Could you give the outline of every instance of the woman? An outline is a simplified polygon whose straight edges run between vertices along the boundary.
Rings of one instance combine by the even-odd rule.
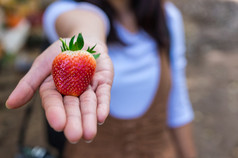
[[[52,43],[60,37],[68,38],[82,32],[87,45],[97,44],[97,49],[102,54],[97,63],[97,69],[92,84],[87,91],[78,98],[70,96],[62,96],[57,93],[53,84],[49,68],[54,56],[59,53],[59,41],[54,43],[37,59],[29,72],[20,83],[7,102],[9,108],[21,106],[13,101],[18,98],[13,94],[28,81],[33,73],[36,73],[36,69],[40,69],[39,63],[44,63],[49,67],[39,75],[40,79],[35,83],[31,81],[31,94],[40,84],[40,91],[43,104],[49,124],[57,131],[64,131],[65,136],[72,144],[66,143],[64,157],[114,157],[149,157],[172,158],[177,157],[196,157],[191,134],[191,123],[193,115],[187,94],[184,70],[185,66],[182,24],[180,14],[172,3],[155,0],[91,0],[86,3],[65,1],[57,2],[51,5],[47,10],[44,17],[44,27],[46,34]],[[103,123],[109,112],[109,103],[113,74],[111,59],[114,66],[115,75],[111,93],[110,115],[104,124],[97,131],[96,122]],[[86,144],[82,141],[78,142],[81,136],[91,144]],[[18,95],[26,102],[29,98]]]

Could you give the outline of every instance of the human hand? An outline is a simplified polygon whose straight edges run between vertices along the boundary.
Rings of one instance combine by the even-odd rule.
[[[95,50],[101,54],[97,61],[96,71],[91,84],[85,92],[80,97],[68,96],[63,96],[56,90],[51,73],[52,62],[55,57],[61,52],[60,47],[60,42],[57,41],[44,51],[41,55],[37,57],[28,73],[21,79],[17,86],[9,97],[6,103],[6,106],[11,109],[21,107],[31,99],[35,91],[40,87],[40,94],[42,102],[42,105],[45,111],[46,117],[51,127],[57,131],[64,131],[66,138],[71,142],[76,143],[82,136],[85,140],[89,140],[93,139],[97,131],[97,123],[103,123],[108,115],[109,111],[110,94],[113,78],[113,68],[112,63],[107,53],[106,45],[101,44],[97,44]],[[85,42],[85,47],[93,45],[85,40]]]

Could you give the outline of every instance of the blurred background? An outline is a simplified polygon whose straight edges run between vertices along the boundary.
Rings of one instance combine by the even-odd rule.
[[[195,113],[194,130],[194,134],[199,157],[204,158],[238,158],[238,70],[238,0],[180,0],[178,1],[172,0],[181,11],[183,15],[186,35],[187,55],[188,62],[187,69],[188,86],[191,100]],[[22,120],[25,112],[30,105],[16,110],[7,110],[4,105],[7,98],[20,79],[29,68],[36,56],[41,53],[44,46],[45,38],[42,30],[41,23],[42,14],[46,6],[54,0],[0,0],[0,157],[5,158],[13,158],[17,152],[17,144]],[[26,146],[41,146],[50,150],[54,155],[55,151],[46,142],[46,136],[44,124],[44,114],[40,104],[39,94],[36,94],[32,115],[29,118],[29,127],[25,130],[26,135],[25,142]]]

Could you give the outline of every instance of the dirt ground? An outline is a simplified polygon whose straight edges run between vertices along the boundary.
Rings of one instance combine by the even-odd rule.
[[[238,4],[236,0],[181,0],[179,1],[174,1],[183,14],[186,34],[187,46],[187,57],[188,61],[187,70],[188,86],[191,100],[195,112],[194,129],[194,135],[198,152],[200,158],[238,158],[238,70],[238,44],[238,19]],[[17,83],[22,75],[15,68],[13,63],[3,67],[0,73],[0,158],[13,158],[17,150],[17,143],[20,125],[24,112],[27,108],[21,108],[17,110],[8,110],[4,107],[5,101],[11,91]],[[51,149],[46,143],[46,138],[43,119],[44,115],[40,105],[39,95],[35,97],[38,105],[34,105],[32,117],[30,119],[30,124],[27,130],[26,144],[32,146],[39,145]]]

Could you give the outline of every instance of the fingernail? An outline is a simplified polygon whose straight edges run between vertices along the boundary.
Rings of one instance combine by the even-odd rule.
[[[78,142],[77,140],[76,142],[68,141],[72,144],[77,144]]]
[[[9,109],[11,109],[7,106],[9,105],[5,105],[6,108]]]
[[[91,140],[85,140],[85,142],[89,144],[90,143],[94,140],[93,139]]]
[[[103,125],[105,123],[103,122],[98,122],[98,125]]]
[[[6,104],[8,103],[5,103],[5,107],[8,109],[12,109]]]

